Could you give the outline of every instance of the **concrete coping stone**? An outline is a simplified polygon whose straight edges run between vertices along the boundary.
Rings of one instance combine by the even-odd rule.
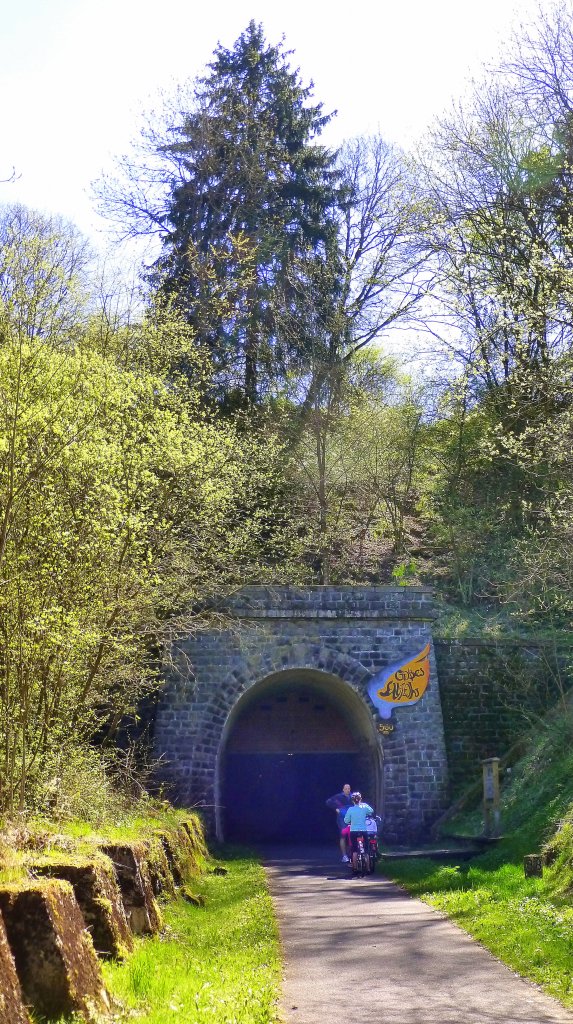
[[[111,863],[106,871],[106,864],[78,858],[75,862],[69,861],[56,862],[50,861],[33,863],[32,869],[36,875],[62,879],[71,884],[85,921],[91,933],[94,946],[98,954],[102,956],[124,959],[133,947],[132,935],[126,917],[120,893]]]
[[[554,650],[556,646],[554,641],[550,638],[500,637],[474,637],[467,635],[460,637],[443,637],[434,631],[434,646],[447,646],[463,648],[486,648],[498,650],[506,648],[533,650],[548,648]],[[555,649],[559,652],[573,649],[573,640],[561,640]]]
[[[248,606],[241,606],[228,611],[233,618],[240,619],[312,619],[317,620],[331,619],[339,621],[345,621],[358,620],[362,621],[373,620],[380,621],[385,620],[433,622],[436,614],[429,608],[425,609],[425,615],[420,611],[403,611],[396,608],[382,609],[325,609],[303,608],[275,609],[252,608]]]
[[[175,885],[181,886],[190,881],[197,873],[194,857],[194,849],[187,829],[183,824],[174,831],[164,830],[159,830],[156,834],[160,841]]]
[[[144,843],[101,843],[100,850],[112,861],[122,898],[127,919],[134,934],[152,934],[161,930],[162,926],[161,914],[153,894],[153,888],[147,864],[147,851]]]

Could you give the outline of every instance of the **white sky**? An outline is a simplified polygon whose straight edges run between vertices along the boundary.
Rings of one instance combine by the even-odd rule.
[[[520,0],[518,16],[516,0],[412,0],[400,3],[292,0],[288,7],[255,0],[220,0],[216,3],[185,0],[15,0],[0,0],[0,85],[2,100],[0,112],[0,178],[8,177],[13,166],[20,178],[12,184],[0,184],[0,201],[20,201],[44,211],[63,214],[96,240],[100,223],[92,208],[90,185],[137,133],[139,111],[152,106],[159,90],[200,73],[218,41],[229,47],[252,18],[263,23],[268,41],[276,42],[283,33],[305,80],[314,79],[314,98],[339,112],[326,140],[334,144],[349,136],[377,130],[387,139],[406,145],[420,135],[428,122],[446,106],[451,96],[460,96],[470,75],[479,74],[480,64],[495,57],[520,19],[535,11],[538,0]]]

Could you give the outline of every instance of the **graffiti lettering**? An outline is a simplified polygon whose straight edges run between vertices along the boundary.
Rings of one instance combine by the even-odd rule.
[[[398,669],[394,674],[395,679],[400,682],[406,680],[411,682],[415,678],[424,676],[424,668],[419,668],[415,670],[407,669]]]
[[[378,707],[383,718],[388,718],[391,713],[388,705],[402,705],[413,704],[421,698],[425,692],[429,682],[430,674],[430,644],[428,643],[417,655],[401,662],[390,665],[385,671],[374,677],[369,685],[369,693],[374,704]]]
[[[389,680],[383,689],[378,690],[378,696],[382,699],[389,699],[395,701],[417,699],[420,695],[420,689],[414,687],[410,679],[404,680],[398,680],[396,672],[395,678]]]

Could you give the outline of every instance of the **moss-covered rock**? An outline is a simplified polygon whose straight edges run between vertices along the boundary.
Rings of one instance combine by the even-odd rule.
[[[193,892],[188,886],[183,886],[181,890],[181,896],[189,903],[197,907],[204,907],[206,902],[204,895]]]
[[[133,949],[133,938],[126,916],[120,892],[111,863],[102,857],[97,863],[86,859],[77,858],[73,861],[39,862],[33,865],[34,874],[63,879],[71,883],[86,924],[91,934],[94,946],[98,955],[122,959]]]
[[[199,816],[195,814],[181,821],[181,825],[190,841],[196,864],[199,867],[202,860],[208,856],[208,852],[205,839],[205,835],[203,823]]]
[[[147,853],[147,864],[154,896],[174,897],[176,890],[176,885],[171,867],[159,834],[145,841]]]
[[[20,884],[6,885],[0,889],[0,907],[25,1001],[38,1013],[49,1018],[79,1013],[88,1021],[97,1021],[110,1014],[110,1000],[105,988],[96,954],[71,886],[64,880],[39,880]]]
[[[22,994],[13,957],[10,948],[3,920],[0,915],[0,1021],[4,1024],[30,1024],[30,1020],[22,1000]]]
[[[102,844],[101,851],[112,861],[121,893],[125,912],[132,931],[136,934],[151,934],[160,930],[162,926],[161,914],[153,893],[153,889],[147,862],[147,852],[145,843],[127,843]]]
[[[174,880],[176,885],[180,886],[190,879],[195,873],[195,861],[189,839],[185,831],[182,827],[176,830],[162,830],[157,832],[157,836],[161,843]]]

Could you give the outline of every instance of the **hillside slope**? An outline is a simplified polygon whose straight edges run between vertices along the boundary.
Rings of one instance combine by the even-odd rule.
[[[553,862],[550,873],[552,878],[564,863],[558,862],[557,853],[568,848],[573,853],[571,834],[573,829],[573,709],[570,705],[554,711],[539,728],[539,732],[532,736],[528,751],[514,767],[506,770],[501,787],[501,826],[504,838],[497,847],[486,854],[488,863],[509,859],[516,860],[526,854],[550,847]],[[479,834],[482,829],[482,809],[479,803],[474,809],[450,820],[445,829],[468,834]]]

